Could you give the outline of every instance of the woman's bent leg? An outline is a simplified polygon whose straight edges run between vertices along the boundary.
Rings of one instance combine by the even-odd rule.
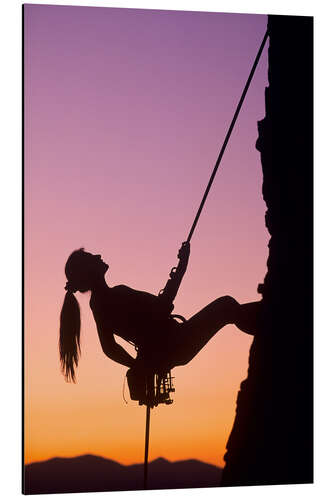
[[[247,333],[254,335],[256,331],[257,319],[260,306],[260,302],[245,304],[241,305],[233,298],[229,296],[224,296],[217,299],[196,314],[183,324],[179,326],[175,343],[175,348],[174,357],[175,361],[174,366],[185,365],[195,357],[198,353],[219,330],[228,324],[235,324],[238,328]]]
[[[239,303],[231,297],[227,296],[223,296],[215,300],[189,319],[184,324],[180,325],[176,345],[175,359],[178,361],[174,365],[182,365],[186,364],[193,359],[196,355],[219,330],[226,325],[234,323],[236,318],[239,307]]]

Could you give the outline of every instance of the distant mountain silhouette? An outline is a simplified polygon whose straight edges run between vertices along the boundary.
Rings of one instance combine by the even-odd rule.
[[[42,462],[36,462],[25,466],[25,494],[38,494],[74,492],[90,492],[124,490],[138,490],[143,488],[143,464],[135,464],[127,466],[122,465],[112,460],[92,455],[83,455],[78,457],[68,458],[55,458]],[[183,461],[171,462],[163,458],[159,458],[149,463],[148,476],[148,489],[187,488],[212,487],[219,486],[221,479],[222,469],[218,467],[192,459]]]

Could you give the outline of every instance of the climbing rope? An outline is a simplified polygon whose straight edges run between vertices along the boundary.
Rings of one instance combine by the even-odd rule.
[[[144,467],[144,489],[147,489],[148,479],[148,460],[149,440],[150,420],[150,406],[151,405],[147,404],[146,409],[146,419],[145,440],[145,446]]]
[[[214,168],[210,178],[198,210],[191,228],[186,241],[190,242],[203,208],[221,161],[227,145],[235,124],[243,103],[257,66],[259,61],[267,39],[268,35],[268,31],[266,31],[262,42],[254,62],[249,76],[240,99],[227,133],[223,144],[219,154]]]
[[[227,133],[215,165],[207,186],[202,199],[186,241],[186,243],[189,243],[192,237],[212,185],[226,148],[232,132],[240,111],[249,87],[259,61],[267,39],[268,37],[268,29],[265,34],[254,62],[250,73],[241,96],[232,120]],[[148,401],[146,407],[146,419],[145,442],[144,467],[144,489],[147,489],[148,481],[148,459],[149,441],[150,419],[150,411],[151,407]],[[176,275],[177,268],[172,268],[170,275],[171,278]]]

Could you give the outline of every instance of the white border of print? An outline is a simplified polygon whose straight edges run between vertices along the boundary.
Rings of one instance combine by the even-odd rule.
[[[332,211],[332,160],[330,131],[333,114],[331,92],[332,87],[331,40],[329,36],[332,31],[332,9],[327,2],[316,2],[288,0],[272,1],[240,0],[172,0],[74,1],[41,0],[30,3],[61,5],[80,5],[156,9],[301,15],[315,15],[315,259],[315,418],[315,484],[290,486],[185,490],[112,493],[112,498],[141,500],[151,498],[167,499],[171,497],[195,500],[200,498],[225,499],[243,498],[260,500],[268,497],[272,499],[293,498],[298,495],[304,498],[327,498],[332,495],[331,466],[333,417],[331,397],[332,361],[333,346],[331,320],[330,286],[333,281],[331,261],[333,253],[332,236],[330,215]],[[21,154],[21,10],[22,2],[15,0],[2,0],[0,7],[1,85],[0,99],[1,121],[1,189],[0,204],[2,242],[1,249],[1,311],[2,353],[0,367],[2,402],[0,431],[1,437],[0,469],[2,473],[1,492],[7,500],[21,497],[21,276]],[[75,494],[75,499],[99,497],[104,499],[111,493]],[[52,495],[52,500],[64,499],[63,495]],[[39,495],[39,499],[50,498],[45,495]]]

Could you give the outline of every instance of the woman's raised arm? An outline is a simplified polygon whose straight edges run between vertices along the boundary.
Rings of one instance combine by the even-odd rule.
[[[178,256],[179,262],[177,267],[172,268],[170,275],[170,279],[168,280],[164,289],[160,293],[159,297],[166,302],[172,304],[176,296],[181,283],[183,277],[186,271],[189,259],[190,253],[190,243],[186,241],[187,242],[183,242],[181,248],[179,249]]]

